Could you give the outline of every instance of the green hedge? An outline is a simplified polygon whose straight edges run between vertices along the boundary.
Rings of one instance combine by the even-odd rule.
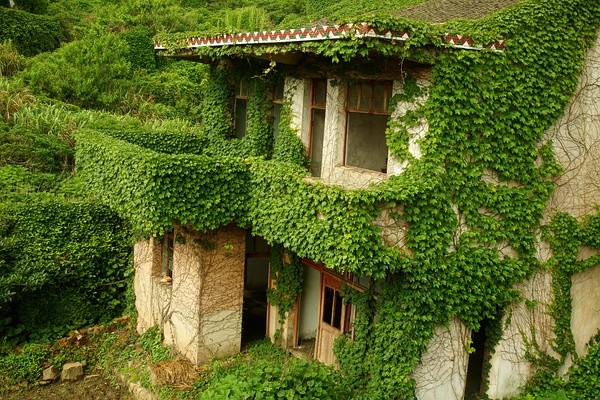
[[[77,167],[84,178],[88,179],[93,189],[102,194],[109,204],[129,219],[138,234],[160,234],[171,227],[174,222],[193,225],[200,230],[212,229],[235,221],[243,213],[248,196],[247,185],[247,168],[240,159],[225,157],[216,161],[206,156],[190,154],[172,155],[157,152],[96,132],[87,131],[79,134],[76,153]]]
[[[64,37],[64,33],[60,22],[56,19],[48,16],[31,14],[23,11],[9,8],[0,7],[0,42],[10,39],[22,55],[31,56],[39,53],[53,50],[59,47],[61,41]]]
[[[125,294],[130,257],[129,229],[120,218],[105,205],[87,201],[71,202],[48,196],[30,196],[26,202],[0,203],[0,265],[4,273],[0,277],[0,340],[41,339],[60,336],[75,328],[117,316],[125,307]]]

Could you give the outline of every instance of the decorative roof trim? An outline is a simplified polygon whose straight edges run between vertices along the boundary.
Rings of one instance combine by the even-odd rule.
[[[364,37],[381,39],[393,41],[405,41],[410,38],[410,33],[406,31],[396,31],[388,29],[380,30],[365,23],[359,24],[331,25],[323,25],[296,29],[227,34],[207,37],[193,37],[187,39],[188,49],[192,49],[204,47],[219,47],[237,45],[278,44],[342,39],[350,37]],[[464,49],[478,50],[489,49],[500,52],[504,51],[505,40],[498,40],[486,46],[473,46],[474,38],[448,33],[443,38],[444,42],[452,47]],[[154,46],[155,50],[166,50],[159,41],[155,41]]]

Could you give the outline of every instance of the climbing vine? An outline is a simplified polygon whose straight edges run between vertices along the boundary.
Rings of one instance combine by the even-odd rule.
[[[409,102],[427,91],[428,98],[390,125],[386,136],[392,153],[407,161],[403,173],[369,189],[347,190],[308,179],[303,155],[290,123],[289,105],[283,107],[279,138],[273,150],[267,91],[268,78],[255,80],[256,97],[249,96],[248,133],[242,140],[230,139],[232,79],[224,65],[212,68],[214,90],[206,95],[203,134],[192,140],[199,149],[185,149],[186,154],[170,154],[170,140],[177,141],[176,135],[165,135],[159,143],[140,139],[145,133],[83,133],[78,137],[77,164],[93,186],[142,233],[153,234],[166,230],[174,221],[204,230],[235,222],[276,245],[337,270],[385,279],[376,301],[370,292],[351,299],[359,307],[354,342],[342,338],[335,346],[343,371],[365,399],[413,398],[416,386],[412,374],[438,326],[456,318],[475,331],[485,319],[494,325],[493,340],[499,340],[501,311],[510,303],[521,298],[514,286],[545,266],[554,270],[556,299],[552,312],[557,324],[555,348],[562,357],[574,350],[566,317],[569,310],[569,275],[599,262],[598,258],[576,263],[576,250],[581,244],[597,246],[598,222],[591,216],[579,230],[571,217],[559,215],[553,220],[547,237],[555,254],[549,265],[542,265],[534,250],[542,229],[541,221],[554,188],[553,179],[562,171],[544,134],[560,115],[575,88],[585,52],[600,25],[600,4],[583,0],[525,0],[514,7],[477,22],[454,22],[437,26],[397,19],[372,19],[374,25],[412,32],[410,40],[402,44],[365,38],[280,46],[233,46],[200,50],[200,55],[216,59],[292,51],[311,52],[337,62],[375,53],[433,63],[431,85],[427,90],[410,78],[404,80],[404,92],[394,100]],[[382,244],[381,230],[372,223],[383,210],[399,208],[398,216],[408,227],[404,252]],[[506,38],[505,52],[447,50],[440,43],[440,34],[449,31],[472,35],[482,46],[501,37]],[[288,309],[299,268],[281,268],[282,290],[270,294],[284,311]],[[408,151],[409,131],[426,121],[428,132],[420,141],[421,158],[411,156]],[[425,46],[435,47],[435,51],[424,51]]]

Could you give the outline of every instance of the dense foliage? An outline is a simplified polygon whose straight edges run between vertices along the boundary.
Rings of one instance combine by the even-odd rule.
[[[0,336],[3,342],[11,339],[56,337],[78,327],[112,318],[124,309],[124,292],[127,286],[129,243],[127,239],[127,230],[122,221],[107,207],[93,202],[80,202],[66,201],[47,196],[32,196],[27,199],[27,203],[0,203],[0,263],[4,272],[0,280]]]
[[[597,263],[597,257],[583,262],[575,260],[579,246],[598,247],[596,216],[579,222],[567,215],[556,215],[547,229],[540,224],[559,168],[543,135],[560,114],[574,89],[585,51],[600,24],[600,5],[586,0],[528,0],[488,18],[472,22],[454,21],[439,25],[389,16],[397,10],[421,1],[240,1],[135,1],[65,0],[54,2],[16,2],[25,11],[43,12],[47,4],[49,17],[0,6],[0,41],[11,40],[0,47],[0,75],[18,77],[0,81],[0,199],[19,202],[1,205],[0,263],[10,271],[0,285],[11,318],[0,324],[5,336],[35,336],[34,327],[61,330],[74,324],[57,316],[71,315],[75,325],[97,321],[121,309],[126,255],[122,221],[93,200],[69,202],[61,198],[92,189],[131,223],[136,235],[159,235],[177,222],[204,230],[235,222],[289,253],[293,262],[277,265],[282,279],[279,293],[271,292],[271,299],[285,310],[298,287],[297,257],[307,257],[330,268],[385,279],[376,301],[372,288],[362,294],[345,291],[358,310],[354,342],[342,337],[335,349],[346,383],[360,399],[410,398],[415,395],[412,374],[436,327],[456,317],[476,330],[484,319],[495,321],[490,342],[499,338],[504,307],[519,296],[513,286],[543,267],[552,271],[555,297],[552,309],[557,335],[554,347],[562,359],[553,361],[546,355],[531,354],[544,369],[535,379],[540,393],[551,384],[567,393],[593,393],[597,371],[597,344],[591,343],[588,358],[577,360],[568,385],[553,380],[558,367],[574,349],[570,326],[570,276]],[[373,56],[406,58],[434,64],[432,86],[424,90],[411,75],[404,78],[404,92],[393,101],[419,102],[417,109],[389,123],[387,137],[391,152],[410,166],[402,174],[372,188],[350,191],[308,178],[306,154],[292,126],[289,98],[284,101],[275,144],[268,95],[279,65],[248,61],[240,69],[239,56],[304,51],[335,63]],[[171,33],[191,30],[205,32],[281,27],[286,28],[331,20],[368,21],[377,27],[410,31],[410,39],[403,44],[358,38],[283,46],[238,46],[198,51],[223,63],[211,66],[154,59],[150,38],[156,32],[162,43],[175,51],[182,46]],[[299,395],[298,376],[314,377],[312,397],[348,395],[332,382],[333,375],[295,361],[284,365],[241,366],[238,371],[206,383],[208,398],[230,393],[246,396],[274,391]],[[246,137],[231,139],[232,99],[235,82],[252,80]],[[385,246],[373,221],[387,208],[409,227],[404,251]],[[481,45],[506,37],[505,53],[445,50],[439,39],[447,32],[470,35]],[[417,161],[409,155],[410,128],[426,120],[430,130],[420,143],[423,157]],[[38,312],[15,315],[33,302],[52,302],[58,323],[52,328]],[[543,230],[554,257],[544,266],[536,258],[534,245]],[[77,166],[84,181],[65,178],[72,171],[74,134],[77,130]],[[112,111],[151,122],[144,126],[136,120],[85,111],[80,108]],[[179,118],[164,129],[151,127],[156,118]],[[56,50],[26,60],[22,57],[49,51],[70,39],[79,39]],[[75,274],[87,276],[86,284],[71,287]],[[112,305],[106,310],[94,309],[90,300]],[[49,232],[47,237],[34,236],[35,229]],[[58,288],[68,295],[58,298]]]
[[[22,54],[28,56],[57,49],[64,36],[64,32],[59,20],[49,16],[31,14],[23,11],[0,7],[0,19],[2,23],[0,26],[0,43],[10,39]]]

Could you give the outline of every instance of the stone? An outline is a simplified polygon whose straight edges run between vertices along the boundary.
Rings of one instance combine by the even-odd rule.
[[[83,377],[83,371],[84,363],[78,362],[68,363],[64,365],[61,374],[61,380],[75,381]]]
[[[59,375],[58,370],[55,366],[51,366],[43,370],[42,379],[44,381],[53,381],[57,379]]]

